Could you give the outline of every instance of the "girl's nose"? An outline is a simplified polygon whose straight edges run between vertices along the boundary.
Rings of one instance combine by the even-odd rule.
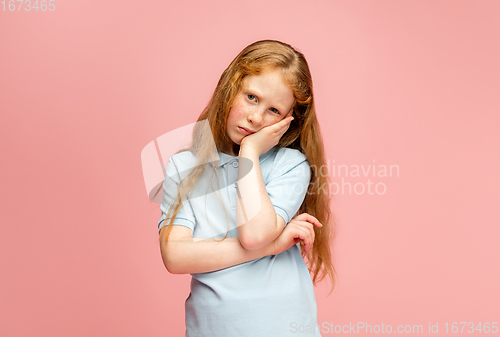
[[[255,109],[248,114],[247,118],[249,122],[253,124],[258,125],[262,124],[264,113],[258,109]]]

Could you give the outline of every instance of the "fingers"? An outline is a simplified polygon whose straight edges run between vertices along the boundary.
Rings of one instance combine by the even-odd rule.
[[[314,241],[311,236],[309,230],[308,232],[307,228],[300,226],[298,226],[294,228],[294,238],[298,238],[302,240],[304,243],[304,248],[306,252],[310,252],[308,251],[313,248],[312,247]]]
[[[307,221],[318,227],[323,227],[323,226],[319,221],[318,219],[311,215],[307,213],[302,213],[293,219],[295,219],[303,221]]]
[[[315,233],[313,227],[310,223],[306,222],[303,222],[302,224],[309,234],[310,242],[309,246],[308,244],[308,250],[307,248],[306,252],[312,251],[314,242],[315,240]]]
[[[295,118],[291,116],[287,116],[280,121],[272,125],[273,126],[275,126],[277,130],[281,130],[279,129],[284,128],[288,126],[289,126],[290,122]]]
[[[276,135],[280,137],[287,131],[291,121],[294,119],[292,116],[287,116],[281,120],[280,121],[273,124],[265,127],[259,131],[257,132],[261,132],[263,130],[268,130],[271,134]]]
[[[293,120],[293,117],[287,117],[275,124],[276,126],[275,134],[280,136],[281,137],[288,129],[292,120]]]
[[[286,125],[290,123],[294,118],[293,116],[288,116],[281,121],[282,122],[286,123],[284,124]]]
[[[287,225],[293,227],[294,235],[295,238],[299,237],[304,243],[304,248],[306,252],[312,251],[315,238],[315,233],[312,224],[306,221],[301,221],[297,220]]]

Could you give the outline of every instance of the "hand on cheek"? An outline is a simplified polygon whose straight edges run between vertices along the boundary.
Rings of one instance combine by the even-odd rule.
[[[285,118],[275,123],[265,127],[258,131],[253,134],[247,136],[242,139],[241,143],[240,152],[246,149],[250,149],[256,152],[259,156],[264,153],[268,151],[273,147],[277,145],[282,136],[287,130],[293,118],[290,112]]]

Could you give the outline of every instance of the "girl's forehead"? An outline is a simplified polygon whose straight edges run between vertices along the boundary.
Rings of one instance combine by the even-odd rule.
[[[270,89],[281,89],[288,88],[284,81],[281,73],[278,69],[274,71],[267,71],[257,75],[248,75],[243,78],[242,87],[249,89],[267,88]]]

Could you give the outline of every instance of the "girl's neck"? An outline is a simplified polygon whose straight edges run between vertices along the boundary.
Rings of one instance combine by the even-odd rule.
[[[238,144],[234,143],[233,142],[232,146],[229,146],[226,150],[222,151],[224,153],[231,156],[236,157],[239,155],[239,151],[240,147]]]

